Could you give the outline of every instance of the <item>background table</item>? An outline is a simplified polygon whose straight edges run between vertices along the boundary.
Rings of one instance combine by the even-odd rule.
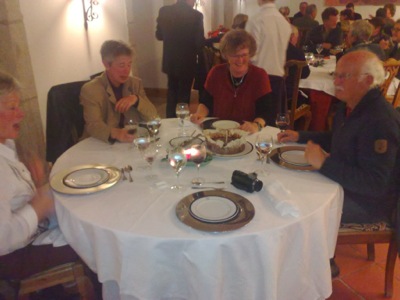
[[[171,184],[175,181],[172,168],[168,164],[157,159],[153,171],[158,176],[158,180],[152,181],[147,178],[148,172],[139,168],[143,162],[137,150],[126,144],[109,145],[89,137],[64,153],[54,165],[52,173],[81,164],[101,163],[122,167],[128,164],[133,165],[134,182],[121,181],[112,188],[93,194],[77,196],[55,193],[57,214],[60,226],[67,240],[88,265],[97,273],[101,282],[106,282],[105,291],[109,299],[227,299],[326,299],[332,292],[329,258],[333,257],[343,200],[343,192],[339,185],[315,172],[303,172],[284,169],[274,164],[262,165],[257,161],[255,152],[239,158],[215,158],[200,170],[200,174],[208,180],[224,180],[228,191],[239,193],[251,201],[255,208],[255,217],[249,224],[235,231],[214,233],[198,231],[180,222],[175,214],[176,204],[185,196],[193,192],[190,188],[179,193],[170,190],[164,183]],[[282,216],[276,211],[267,197],[266,191],[250,194],[235,188],[229,184],[234,169],[250,172],[265,167],[269,174],[259,178],[267,183],[271,180],[279,180],[295,197],[300,210],[301,217]],[[178,132],[177,119],[162,120],[161,141],[165,146]],[[188,166],[182,172],[182,183],[188,184],[196,174],[196,168]],[[115,295],[112,282],[116,282],[119,287],[119,295]],[[263,130],[276,135],[277,129],[268,127]],[[250,135],[249,140],[254,142],[256,135]]]

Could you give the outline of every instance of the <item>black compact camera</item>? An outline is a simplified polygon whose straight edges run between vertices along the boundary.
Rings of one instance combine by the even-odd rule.
[[[257,174],[255,173],[251,173],[247,174],[241,171],[237,170],[235,170],[232,175],[231,184],[235,186],[236,188],[247,191],[247,192],[252,193],[257,190],[257,192],[261,190],[263,186],[263,182],[257,179]]]

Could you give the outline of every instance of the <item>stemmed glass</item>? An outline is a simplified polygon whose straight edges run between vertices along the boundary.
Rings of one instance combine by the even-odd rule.
[[[179,190],[183,188],[183,186],[179,184],[179,177],[180,173],[186,165],[187,161],[186,155],[184,151],[184,148],[178,147],[174,148],[169,151],[168,156],[169,163],[175,171],[176,175],[176,184],[171,186],[172,191],[173,190]]]
[[[151,139],[148,131],[144,128],[138,128],[135,139],[134,138],[133,142],[136,147],[140,152],[142,157],[144,157],[144,152],[146,148],[148,148],[151,142]]]
[[[205,182],[204,178],[199,177],[199,171],[201,164],[205,160],[207,155],[206,147],[203,143],[201,144],[196,144],[191,146],[190,155],[190,160],[194,162],[197,166],[197,177],[192,179],[192,184],[199,185],[200,185]]]
[[[269,163],[269,156],[272,149],[273,144],[273,140],[272,136],[260,134],[257,137],[255,145],[255,147],[257,151],[258,154],[259,152],[260,159],[262,163],[266,160],[264,159],[267,158],[267,163]]]
[[[128,133],[131,134],[135,134],[137,129],[138,125],[136,121],[132,119],[125,119],[124,124],[124,129],[128,130]]]
[[[278,113],[276,119],[275,123],[278,128],[279,128],[281,132],[283,132],[289,127],[290,123],[290,118],[289,113],[285,112],[283,113]]]
[[[179,126],[181,127],[181,131],[180,135],[183,136],[187,135],[186,134],[184,127],[184,120],[189,117],[190,112],[189,109],[189,105],[186,103],[177,103],[176,108],[176,115],[179,119]]]
[[[161,120],[159,116],[156,116],[147,122],[147,128],[151,134],[152,138],[154,142],[157,142],[157,138],[156,138],[159,132],[159,129],[161,125]],[[160,143],[156,143],[157,147],[160,148],[161,148],[161,144]]]
[[[159,148],[155,142],[152,142],[143,152],[143,156],[145,160],[148,164],[148,168],[150,171],[151,174],[152,172],[152,166],[155,159],[158,154],[159,150]],[[151,179],[154,177],[156,177],[156,175],[152,174],[148,175],[150,176],[146,176]]]
[[[323,50],[323,45],[321,44],[317,44],[316,46],[316,50],[318,54],[319,56]]]

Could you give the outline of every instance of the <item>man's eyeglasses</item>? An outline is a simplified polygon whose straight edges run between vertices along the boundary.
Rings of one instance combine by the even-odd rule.
[[[341,73],[333,72],[333,74],[332,74],[334,79],[345,80],[346,80],[354,76],[354,74],[350,73]],[[364,76],[369,74],[366,73],[362,73],[364,74],[359,74],[356,76]]]

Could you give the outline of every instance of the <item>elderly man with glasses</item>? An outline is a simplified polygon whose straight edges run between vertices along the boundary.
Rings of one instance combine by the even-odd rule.
[[[278,135],[278,140],[282,142],[294,142],[307,143],[305,154],[307,161],[322,174],[339,183],[344,188],[344,199],[342,223],[368,223],[385,221],[391,224],[393,213],[399,198],[400,174],[400,115],[385,99],[381,94],[378,87],[383,82],[385,75],[381,62],[377,56],[370,51],[358,50],[344,55],[338,62],[334,75],[335,95],[342,102],[335,116],[332,132],[297,132],[288,130]]]

